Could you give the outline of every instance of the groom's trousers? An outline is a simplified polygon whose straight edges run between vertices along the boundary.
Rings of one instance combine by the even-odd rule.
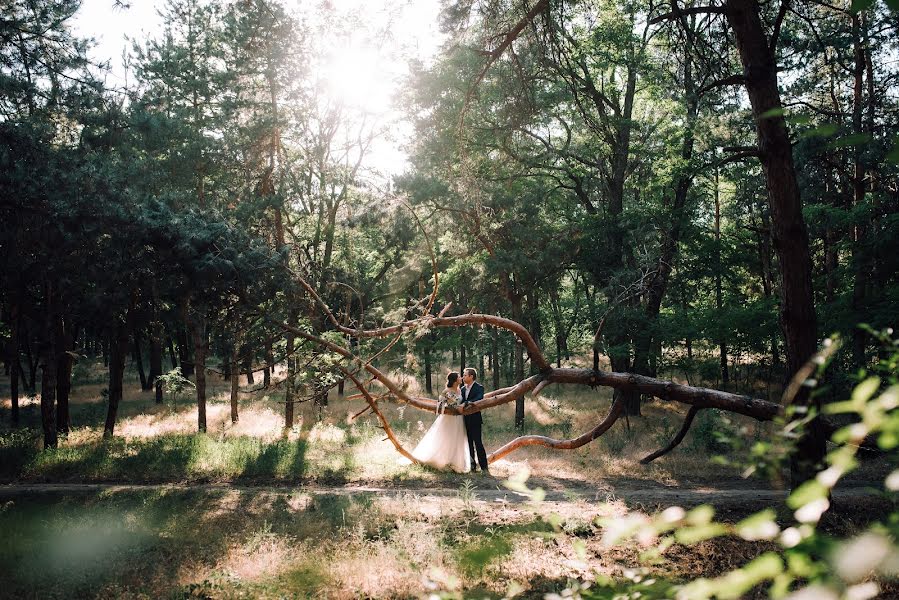
[[[482,441],[482,418],[479,412],[472,415],[465,415],[464,420],[466,430],[472,469],[476,469],[476,463],[484,471],[488,470],[487,454]]]

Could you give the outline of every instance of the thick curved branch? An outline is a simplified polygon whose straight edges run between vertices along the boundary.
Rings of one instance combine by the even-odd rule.
[[[369,330],[353,329],[338,325],[338,329],[344,333],[360,338],[386,337],[419,327],[458,327],[466,325],[490,325],[511,331],[519,338],[525,347],[532,362],[541,372],[552,368],[546,359],[538,345],[526,328],[515,321],[493,315],[472,313],[470,314],[448,317],[433,317],[427,316],[401,323],[393,326]]]
[[[611,387],[616,389],[629,390],[651,395],[664,401],[675,401],[702,408],[716,408],[745,415],[760,421],[770,421],[782,413],[782,406],[773,402],[707,388],[689,386],[637,374],[610,372],[588,369],[562,368],[553,370],[545,378],[556,383],[564,383]]]
[[[357,379],[353,373],[341,366],[341,371],[349,378],[363,395],[372,411],[375,413],[381,422],[383,430],[396,449],[400,454],[414,463],[420,462],[400,444],[393,432],[388,421],[378,408],[376,400],[370,394],[363,383]]]
[[[615,400],[612,404],[609,413],[603,421],[590,431],[576,438],[564,440],[558,440],[544,436],[534,435],[521,436],[509,442],[488,456],[488,464],[495,461],[522,447],[536,445],[556,449],[575,449],[583,446],[605,433],[618,419],[623,412],[624,404],[619,400]]]
[[[646,464],[668,453],[681,443],[688,431],[696,415],[702,408],[692,405],[686,416],[683,424],[679,432],[671,441],[668,445],[661,449],[654,452],[640,460],[640,464]]]

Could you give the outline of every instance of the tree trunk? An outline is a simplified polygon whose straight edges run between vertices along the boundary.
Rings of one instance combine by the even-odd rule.
[[[239,360],[240,335],[235,327],[232,343],[230,379],[230,398],[231,420],[232,424],[236,424],[239,419],[238,409],[239,397],[239,375],[240,377]]]
[[[715,283],[716,307],[719,320],[721,319],[723,307],[722,273],[721,250],[721,215],[720,206],[719,173],[717,166],[715,172],[714,203],[715,201],[715,254],[714,258],[715,270]],[[729,380],[728,360],[726,340],[724,335],[719,332],[719,363],[721,380],[723,384],[727,384]]]
[[[8,346],[8,351],[11,363],[10,370],[11,421],[14,426],[18,425],[20,420],[19,407],[19,385],[20,375],[19,344],[19,323],[18,304],[13,302],[11,308],[10,317],[10,328],[11,334]]]
[[[178,359],[181,366],[182,375],[186,378],[193,376],[195,369],[195,361],[191,356],[191,345],[189,340],[188,331],[189,326],[186,322],[177,326],[177,337]]]
[[[464,338],[465,331],[461,329],[461,339],[459,348],[460,364],[460,368],[459,373],[463,374],[468,365],[466,361],[467,358],[466,353],[466,348]]]
[[[506,373],[507,374],[506,381],[511,385],[515,380],[515,362],[516,343],[514,338],[512,338],[510,343],[509,354],[509,358]]]
[[[485,374],[486,373],[485,368],[484,353],[479,351],[478,358],[479,356],[478,367],[479,371],[478,372],[478,376],[482,378],[486,379]]]
[[[55,332],[57,339],[57,391],[56,395],[57,409],[56,413],[57,423],[57,430],[59,434],[67,435],[71,428],[71,421],[69,403],[73,362],[74,342],[74,334],[71,323],[64,321],[61,315],[57,314]]]
[[[539,295],[537,289],[532,289],[526,294],[526,299],[528,310],[528,319],[530,327],[530,331],[535,341],[540,345],[542,337],[542,326],[539,313]],[[531,360],[529,370],[531,375],[536,375],[539,371],[538,366]]]
[[[430,345],[426,344],[424,348],[424,366],[425,388],[427,395],[433,395],[432,374],[431,351]]]
[[[288,331],[286,338],[287,370],[285,385],[285,417],[284,426],[285,430],[291,429],[294,424],[294,400],[295,390],[294,390],[296,370],[296,362],[294,357],[295,335]],[[290,314],[289,319],[295,320],[295,315]]]
[[[524,380],[524,369],[523,348],[521,343],[516,339],[513,343],[516,378],[520,381]],[[515,427],[520,432],[524,432],[525,422],[525,398],[522,396],[516,399],[515,414]]]
[[[177,356],[175,350],[174,343],[173,339],[171,335],[167,335],[167,343],[169,354],[171,366],[172,370],[178,368],[178,361]],[[182,376],[183,374],[183,368],[182,370]]]
[[[198,416],[198,431],[204,434],[207,430],[206,405],[206,360],[207,350],[206,317],[201,310],[196,310],[190,318],[194,357],[194,372],[197,398]]]
[[[760,10],[757,0],[727,0],[725,4],[726,17],[734,33],[736,45],[743,65],[747,91],[756,125],[758,144],[772,216],[772,239],[780,263],[781,325],[784,332],[787,360],[787,374],[791,378],[815,352],[817,336],[816,319],[812,289],[810,252],[788,130],[783,116],[774,54],[760,18]],[[826,452],[826,437],[819,419],[814,419],[800,440],[791,462],[791,483],[795,486],[814,477]],[[799,405],[819,405],[821,401],[810,399],[809,387],[803,386],[793,402]]]
[[[162,385],[159,379],[162,374],[163,336],[163,327],[161,321],[156,320],[151,324],[150,335],[150,371],[148,384],[155,390],[155,403],[161,404],[163,400],[162,393]]]
[[[266,366],[263,372],[263,385],[265,388],[269,388],[271,384],[272,371],[274,367],[274,359],[272,343],[272,338],[266,339],[265,356]]]
[[[860,216],[855,224],[852,246],[853,284],[851,303],[854,318],[857,324],[866,320],[866,287],[871,274],[872,267],[868,258],[867,242],[868,230],[865,216]],[[852,117],[853,133],[857,135],[864,133],[873,134],[873,131],[865,131],[863,124],[864,99],[863,94],[866,66],[865,45],[862,40],[862,13],[853,13],[851,17],[854,62],[853,69],[853,108]],[[865,203],[865,192],[866,170],[864,162],[864,147],[859,143],[853,147],[852,206],[858,211]],[[866,355],[867,333],[859,327],[853,327],[851,334],[851,343],[853,362],[857,369],[865,368],[867,362]]]
[[[26,330],[24,338],[26,354],[28,360],[29,372],[28,390],[32,393],[36,392],[36,373],[38,366],[38,358],[32,348],[31,337],[28,330]]]
[[[561,360],[564,342],[564,334],[565,330],[563,322],[562,311],[560,300],[558,292],[558,287],[562,285],[560,281],[557,285],[550,285],[549,295],[550,299],[550,305],[552,312],[553,320],[556,362],[557,368],[561,368]]]
[[[111,341],[110,348],[108,395],[108,408],[104,431],[104,438],[109,438],[113,436],[116,423],[118,410],[123,396],[123,388],[125,364],[127,354],[132,315],[132,311],[130,307],[123,321],[117,317],[110,337]]]
[[[500,381],[501,363],[500,358],[498,332],[496,328],[493,328],[491,334],[491,354],[492,356],[491,365],[493,388],[495,390],[500,388]]]
[[[42,372],[41,385],[41,416],[44,444],[44,448],[56,448],[58,443],[55,413],[58,362],[56,333],[55,331],[57,315],[57,291],[53,282],[47,281],[44,287],[45,307],[44,321],[42,329],[42,342],[40,356],[40,360]]]
[[[132,358],[137,368],[142,392],[152,389],[145,372],[142,360],[142,349],[140,343],[140,333],[139,329],[135,327],[133,333],[133,341]]]
[[[253,360],[252,356],[248,356],[244,362],[243,369],[246,376],[248,385],[254,385],[255,381],[253,365]]]

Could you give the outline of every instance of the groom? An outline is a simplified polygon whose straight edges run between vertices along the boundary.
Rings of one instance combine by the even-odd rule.
[[[471,461],[471,472],[477,472],[479,463],[482,472],[489,475],[487,457],[482,438],[482,416],[480,412],[464,415],[464,422],[466,430]],[[484,396],[484,387],[476,382],[477,372],[474,368],[466,368],[463,373],[463,385],[461,389],[463,406],[481,400]]]

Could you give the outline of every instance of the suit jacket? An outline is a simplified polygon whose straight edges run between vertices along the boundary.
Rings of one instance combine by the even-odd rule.
[[[462,390],[462,404],[467,404],[481,400],[484,396],[484,387],[476,381],[472,383],[471,390]],[[480,412],[479,412],[464,416],[465,421],[474,421],[479,422],[483,420]]]

